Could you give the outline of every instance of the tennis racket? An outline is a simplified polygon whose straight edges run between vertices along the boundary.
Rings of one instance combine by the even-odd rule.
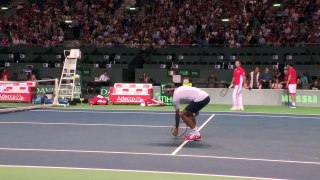
[[[188,127],[183,120],[180,120],[179,124],[178,133],[176,137],[180,137],[185,135],[188,130]],[[174,133],[175,125],[173,125],[171,129],[171,134],[173,135]]]
[[[229,90],[231,87],[225,87],[227,88],[223,88],[220,93],[220,96],[223,97],[224,97],[228,94]]]

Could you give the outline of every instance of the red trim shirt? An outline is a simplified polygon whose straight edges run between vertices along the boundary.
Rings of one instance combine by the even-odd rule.
[[[233,84],[236,85],[240,85],[240,83],[243,84],[243,75],[245,75],[245,70],[241,67],[237,67],[239,68],[234,69],[233,74],[234,80]]]
[[[288,84],[297,84],[296,70],[295,69],[291,67],[290,69],[289,67],[288,74],[288,78],[291,74],[291,78]]]

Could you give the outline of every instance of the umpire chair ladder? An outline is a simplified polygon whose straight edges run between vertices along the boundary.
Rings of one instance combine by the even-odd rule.
[[[80,97],[81,95],[81,91],[79,92],[75,92],[76,89],[79,83],[79,75],[77,75],[77,61],[81,59],[81,53],[80,49],[72,49],[70,50],[64,50],[65,59],[59,84],[58,93],[59,98],[72,100],[76,97]]]

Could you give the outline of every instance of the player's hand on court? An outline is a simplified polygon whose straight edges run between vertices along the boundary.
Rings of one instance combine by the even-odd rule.
[[[178,134],[178,128],[174,128],[172,132],[173,137],[174,136],[177,136]]]

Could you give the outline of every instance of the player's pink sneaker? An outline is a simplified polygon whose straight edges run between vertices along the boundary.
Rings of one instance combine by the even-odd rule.
[[[190,135],[186,136],[185,135],[185,140],[188,141],[201,141],[202,139],[201,135],[188,134]]]

